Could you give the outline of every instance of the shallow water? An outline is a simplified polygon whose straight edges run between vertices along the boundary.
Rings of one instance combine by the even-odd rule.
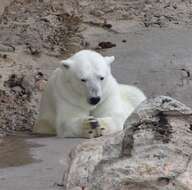
[[[37,147],[41,146],[40,145],[29,143],[25,137],[11,136],[9,137],[0,138],[0,168],[5,168],[9,167],[18,166],[29,164],[35,162],[39,161],[35,159],[34,159],[31,154],[30,152],[30,148]]]

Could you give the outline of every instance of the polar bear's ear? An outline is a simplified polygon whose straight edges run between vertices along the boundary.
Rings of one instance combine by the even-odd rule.
[[[71,65],[73,62],[72,60],[68,59],[66,60],[62,60],[61,63],[61,68],[69,69]]]
[[[109,65],[114,62],[115,58],[114,56],[108,56],[104,57],[105,60],[108,65]]]

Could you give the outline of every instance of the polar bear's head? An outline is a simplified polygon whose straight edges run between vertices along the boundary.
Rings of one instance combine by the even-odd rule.
[[[82,97],[83,96],[86,98],[87,102],[91,105],[95,105],[101,101],[104,97],[108,82],[107,82],[111,74],[110,64],[115,60],[114,56],[106,57],[104,57],[100,54],[96,52],[88,50],[82,50],[77,53],[68,59],[62,61],[61,66],[62,68],[65,72],[65,76],[70,84],[73,91]]]

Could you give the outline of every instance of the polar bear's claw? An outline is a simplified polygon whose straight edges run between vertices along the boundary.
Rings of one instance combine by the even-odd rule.
[[[103,131],[104,133],[105,128],[102,123],[101,124],[97,118],[89,118],[85,120],[83,124],[83,133],[85,137],[90,138],[94,138],[98,137],[103,136]]]
[[[99,127],[99,122],[96,120],[92,121],[90,121],[90,125],[92,129],[95,129]]]

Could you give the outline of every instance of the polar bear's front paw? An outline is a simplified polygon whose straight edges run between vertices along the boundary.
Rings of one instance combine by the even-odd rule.
[[[99,119],[92,117],[89,118],[85,120],[84,119],[83,126],[83,136],[87,138],[94,138],[98,137],[103,136],[106,129],[106,125],[103,125],[103,123],[99,121]]]

